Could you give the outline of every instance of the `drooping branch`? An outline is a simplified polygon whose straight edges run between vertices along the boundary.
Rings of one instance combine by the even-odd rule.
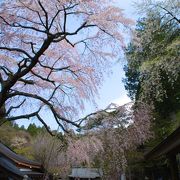
[[[32,59],[32,58],[25,50],[17,48],[12,48],[4,47],[0,47],[0,50],[4,50],[12,52],[10,51],[15,52],[17,52],[22,53],[28,57],[28,58]]]
[[[3,83],[3,79],[1,73],[0,74],[0,83],[2,84]]]
[[[11,117],[6,118],[5,120],[0,123],[0,126],[6,122],[9,121],[13,121],[23,119],[28,119],[34,117],[38,114],[39,110],[32,113],[23,115],[22,115]]]
[[[8,77],[11,73],[11,76],[13,74],[12,71],[8,70],[10,69],[5,66],[0,66],[0,68]]]
[[[46,31],[39,29],[36,28],[32,26],[29,26],[23,25],[18,22],[9,23],[6,19],[1,16],[0,15],[0,19],[2,19],[5,24],[12,27],[17,28],[21,28],[31,30],[42,33],[46,33]]]
[[[43,125],[46,129],[48,133],[52,136],[54,136],[56,135],[52,133],[47,125],[43,120],[39,114],[36,115],[36,116],[38,119]]]
[[[116,113],[116,117],[118,113],[121,114],[124,109],[125,104],[124,106],[118,106],[115,104],[110,104],[108,107],[102,110],[101,110],[91,113],[84,117],[74,122],[80,123],[79,124],[79,126],[84,122],[86,121],[87,122],[91,119],[95,119],[93,120],[97,119],[99,121],[97,122],[101,124],[101,120],[108,118],[106,117],[114,116]],[[127,103],[126,105],[128,105]]]
[[[57,120],[59,119],[69,124],[71,124],[75,126],[75,127],[79,127],[79,125],[75,123],[74,122],[69,120],[57,113],[53,106],[49,101],[42,97],[35,94],[26,93],[24,92],[14,91],[13,93],[9,94],[9,98],[11,98],[17,96],[22,96],[30,98],[33,98],[39,100],[49,107],[52,112],[54,116],[55,118],[56,116],[56,121],[60,126],[60,122]]]
[[[83,100],[91,99],[96,93],[97,88],[102,80],[102,75],[106,68],[106,62],[99,68],[99,63],[107,57],[109,57],[109,53],[104,52],[105,43],[97,51],[96,47],[99,43],[107,40],[110,47],[116,47],[114,40],[107,39],[106,33],[97,27],[104,27],[103,25],[107,24],[106,30],[110,28],[107,32],[111,32],[111,27],[114,33],[119,31],[117,24],[126,24],[123,17],[113,18],[114,22],[108,21],[109,17],[109,12],[114,9],[108,3],[102,4],[102,9],[107,10],[103,15],[108,17],[101,17],[99,6],[101,2],[94,2],[93,8],[89,1],[84,2],[78,1],[78,3],[71,1],[44,1],[40,0],[27,2],[22,0],[16,1],[12,0],[9,4],[4,2],[0,8],[0,27],[3,37],[0,43],[2,55],[2,65],[0,68],[0,80],[2,84],[0,95],[0,108],[4,107],[6,102],[16,99],[21,100],[25,98],[27,101],[25,105],[28,104],[28,100],[35,99],[38,106],[46,106],[52,114],[58,125],[65,131],[67,131],[66,125],[69,124],[79,128],[79,124],[62,116],[59,112],[59,107],[65,110],[64,114],[70,110],[69,115],[76,114],[76,108],[83,108]],[[35,114],[30,114],[18,116],[20,118],[29,118],[34,117],[40,121],[45,125],[40,112]],[[17,104],[10,104],[9,116],[11,109],[21,108],[24,102],[14,102]],[[85,44],[85,48],[90,52],[82,54],[82,50],[76,45],[81,42]],[[77,26],[73,28],[70,24],[70,18],[79,18]],[[96,26],[97,35],[95,36],[93,32],[87,30]],[[121,9],[115,8],[117,14],[121,13]],[[6,56],[11,60],[6,62]],[[82,38],[80,32],[84,34]],[[78,43],[73,42],[76,39]],[[16,119],[14,116],[10,118]],[[38,95],[34,93],[39,92]]]
[[[26,84],[33,85],[35,84],[33,80],[29,80],[21,78],[17,81],[20,81],[24,83],[26,86]]]
[[[7,110],[6,115],[8,116],[13,109],[18,109],[19,108],[25,103],[26,99],[24,99],[20,104],[16,106],[12,106]]]
[[[25,8],[26,8],[32,12],[32,13],[36,13],[37,14],[40,21],[43,27],[46,29],[46,27],[40,14],[40,12],[34,9],[33,9],[25,4],[23,1],[19,0],[19,1],[22,5],[23,10]]]
[[[12,117],[7,118],[3,121],[0,123],[0,125],[1,127],[4,123],[17,120],[24,119],[29,119],[34,117],[34,118],[36,117],[43,125],[47,131],[51,136],[55,136],[55,133],[54,135],[48,126],[43,120],[39,114],[40,108],[39,110],[29,114],[23,115]],[[10,108],[9,112],[14,108],[19,108],[17,107],[19,106],[15,107]],[[23,101],[19,107],[25,102]]]
[[[53,84],[55,87],[55,81],[53,80],[51,80],[47,77],[42,77],[41,75],[37,74],[32,70],[31,69],[31,73],[36,77],[44,81],[49,82]]]
[[[19,70],[14,74],[15,75],[11,77],[3,88],[1,92],[3,98],[1,98],[0,105],[4,104],[5,100],[6,102],[6,97],[5,95],[16,82],[22,77],[30,72],[32,68],[36,65],[38,61],[40,56],[44,53],[49,46],[53,40],[54,37],[50,36],[50,37],[47,38],[49,39],[46,39],[39,50],[35,55],[35,56],[30,58],[31,60],[31,62],[24,70],[20,71]],[[19,50],[19,51],[25,53],[26,55],[26,52],[25,52],[15,48],[15,50]],[[9,50],[9,48],[6,49]],[[10,49],[11,51],[11,48]]]
[[[179,19],[175,16],[174,16],[172,12],[171,12],[167,9],[164,7],[163,8],[160,4],[156,5],[162,9],[168,13],[166,14],[170,14],[168,15],[172,16],[173,20],[174,19],[179,23],[180,23],[180,19]]]
[[[48,23],[49,25],[48,19],[49,21],[48,14],[48,13],[45,9],[40,0],[38,0],[38,3],[40,6],[45,15],[45,23],[46,21],[45,26],[47,31],[49,29],[48,26],[49,26]]]

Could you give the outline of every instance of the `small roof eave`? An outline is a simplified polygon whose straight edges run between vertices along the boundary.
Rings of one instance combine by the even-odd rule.
[[[83,178],[87,178],[94,179],[102,176],[103,174],[101,169],[95,168],[73,168],[72,170],[72,174],[69,175],[69,177],[74,177]]]
[[[180,127],[179,127],[173,132],[165,139],[150,151],[144,155],[145,159],[152,159],[160,156],[163,155],[174,153],[180,152]]]
[[[7,171],[17,176],[22,177],[23,177],[23,173],[13,164],[7,159],[3,157],[0,157],[0,167],[1,167]]]
[[[16,163],[20,165],[25,165],[23,166],[31,167],[39,169],[43,168],[41,167],[43,166],[39,163],[31,160],[29,160],[22,156],[17,154],[9,148],[8,147],[1,143],[0,144],[0,154],[2,154],[6,157],[10,159]]]

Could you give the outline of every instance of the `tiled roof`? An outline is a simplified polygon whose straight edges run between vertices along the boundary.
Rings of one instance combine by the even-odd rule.
[[[10,161],[6,158],[2,157],[0,157],[0,167],[4,168],[5,170],[14,174],[14,175],[18,175],[19,177],[23,177],[23,173]]]
[[[95,168],[73,168],[72,170],[72,174],[68,176],[71,177],[86,178],[93,178],[91,179],[95,178],[102,177],[103,173],[101,169]]]
[[[1,154],[17,163],[21,163],[20,164],[22,163],[24,165],[31,166],[37,168],[41,168],[41,164],[37,162],[30,160],[29,160],[22,156],[17,154],[9,148],[3,144],[1,142],[0,144],[0,154]]]
[[[145,158],[147,159],[156,157],[167,154],[173,152],[175,155],[178,152],[180,152],[180,127],[179,127],[173,132],[165,139],[159,144],[155,147],[149,152],[145,154]]]
[[[22,156],[17,154],[9,148],[3,144],[1,142],[0,144],[0,169],[6,172],[8,172],[8,174],[15,175],[19,179],[23,179],[24,175],[26,175],[29,177],[28,180],[32,178],[33,179],[42,179],[44,174],[44,170],[41,165],[40,163],[30,160],[29,160]]]

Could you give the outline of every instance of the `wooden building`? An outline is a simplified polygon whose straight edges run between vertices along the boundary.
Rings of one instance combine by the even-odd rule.
[[[32,180],[30,179],[37,180],[35,179],[39,180],[43,179],[44,175],[44,169],[40,163],[33,161],[29,160],[22,156],[17,154],[9,148],[3,144],[1,142],[0,144],[0,180],[18,180],[25,179]]]
[[[180,127],[179,127],[165,139],[159,144],[151,150],[151,151],[144,155],[146,160],[151,160],[156,159],[159,157],[165,156],[168,161],[169,166],[170,170],[170,176],[171,180],[180,180],[180,162],[178,158],[180,157]]]
[[[70,176],[69,174],[69,179],[72,180],[101,180],[101,179],[103,175],[103,173],[101,169],[95,168],[72,168],[72,172]]]

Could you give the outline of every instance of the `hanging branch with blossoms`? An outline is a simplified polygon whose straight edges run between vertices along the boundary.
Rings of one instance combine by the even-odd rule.
[[[137,147],[143,144],[148,140],[154,136],[151,130],[153,116],[152,115],[153,110],[151,105],[147,105],[142,103],[137,105],[133,105],[133,103],[129,103],[122,106],[117,106],[119,105],[113,104],[109,105],[106,109],[98,111],[87,116],[82,121],[83,126],[82,130],[83,134],[85,133],[88,137],[93,135],[100,140],[103,149],[98,152],[96,157],[100,162],[100,166],[105,168],[106,176],[114,177],[114,179],[118,178],[121,173],[125,172],[128,165],[127,162],[127,152],[129,151],[136,150]]]
[[[29,0],[25,1],[19,0],[1,1],[0,14],[0,81],[1,85],[0,100],[0,110],[1,124],[7,121],[11,121],[25,119],[37,119],[42,123],[49,133],[53,134],[48,127],[45,118],[45,112],[56,121],[63,131],[67,131],[71,126],[79,127],[78,123],[75,123],[72,119],[77,116],[79,109],[84,110],[84,100],[93,100],[103,79],[103,74],[107,71],[111,64],[111,60],[115,58],[119,55],[119,51],[124,47],[122,29],[128,31],[133,22],[124,16],[122,10],[106,0],[92,1],[94,0],[67,0],[63,1],[55,0]]]

